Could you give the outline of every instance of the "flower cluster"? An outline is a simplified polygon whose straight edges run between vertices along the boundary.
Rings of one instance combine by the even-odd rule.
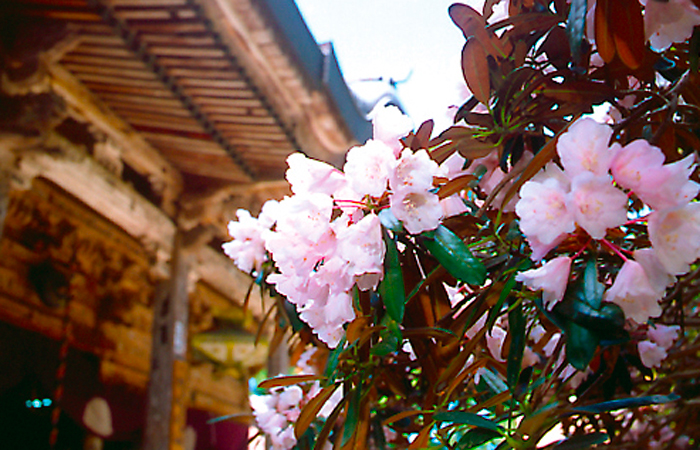
[[[277,270],[265,279],[298,308],[301,317],[328,346],[336,347],[343,334],[343,325],[355,319],[351,290],[356,287],[363,291],[375,289],[383,276],[384,245],[378,212],[387,208],[409,233],[416,234],[437,228],[444,216],[443,207],[433,185],[433,178],[445,172],[430,157],[426,150],[404,149],[399,139],[411,131],[410,121],[394,106],[377,111],[374,120],[374,139],[349,150],[342,172],[326,163],[310,159],[300,153],[289,156],[286,177],[294,194],[279,201],[267,202],[257,220],[241,209],[237,213],[238,220],[229,223],[229,232],[233,240],[224,244],[223,249],[243,271],[259,270],[270,254]]]
[[[520,218],[520,226],[532,249],[532,259],[539,260],[570,236],[585,233],[593,240],[598,240],[621,256],[624,262],[612,286],[605,292],[604,299],[620,305],[627,317],[641,323],[661,313],[658,301],[662,298],[666,288],[675,281],[675,276],[685,273],[700,255],[700,203],[690,202],[698,193],[700,186],[689,178],[694,168],[694,155],[665,165],[665,157],[660,149],[641,139],[633,141],[623,147],[617,143],[609,144],[613,129],[586,117],[574,122],[558,141],[557,150],[563,170],[553,162],[522,186],[516,212]],[[518,279],[534,290],[543,289],[543,302],[550,307],[564,296],[573,256],[561,255],[548,261],[539,268],[518,274]],[[630,208],[632,201],[628,196],[634,196],[645,205],[641,210],[650,211],[646,217],[651,247],[636,250],[629,258],[605,238],[609,230],[624,226],[635,214]]]
[[[301,387],[294,385],[274,390],[270,395],[256,395],[250,396],[250,402],[258,427],[269,437],[274,450],[284,450],[291,449],[296,443],[294,431],[294,425],[301,412],[301,406],[304,393]]]

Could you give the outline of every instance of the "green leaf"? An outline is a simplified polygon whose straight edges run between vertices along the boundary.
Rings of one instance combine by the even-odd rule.
[[[380,333],[380,342],[372,347],[371,352],[372,355],[381,357],[397,351],[402,341],[402,333],[397,323],[386,315],[382,320],[381,325],[385,327]]]
[[[328,357],[324,373],[324,377],[328,379],[334,379],[334,374],[337,368],[339,360],[340,354],[343,352],[345,344],[345,336],[343,336],[337,347],[331,351]]]
[[[457,448],[462,449],[470,449],[484,444],[494,439],[503,436],[498,432],[493,430],[482,428],[475,428],[470,430],[461,437],[457,444]]]
[[[567,326],[567,331],[566,354],[568,362],[574,367],[579,370],[585,370],[588,366],[594,355],[598,345],[599,339],[597,335],[588,329],[573,322],[569,322]]]
[[[526,324],[522,309],[522,303],[518,302],[508,313],[508,319],[510,339],[510,344],[507,365],[507,383],[513,393],[518,383],[525,345],[525,332]]]
[[[552,448],[555,450],[572,450],[587,449],[594,445],[601,444],[608,440],[609,436],[605,433],[601,432],[596,432],[584,435],[574,436],[561,442]]]
[[[450,422],[467,425],[483,428],[498,432],[502,432],[503,428],[493,421],[485,418],[477,414],[460,411],[446,411],[434,414],[433,420],[440,422]]]
[[[581,302],[563,302],[556,309],[557,314],[565,316],[574,322],[597,333],[602,337],[607,336],[619,335],[623,330],[625,319],[624,313],[620,307],[616,304],[607,302],[602,305],[600,310],[596,310]]]
[[[477,285],[483,284],[486,278],[486,268],[478,259],[474,257],[462,240],[455,234],[445,226],[441,225],[431,234],[429,233],[423,233],[423,244],[429,251],[452,276],[465,283]]]
[[[490,331],[495,321],[498,317],[501,311],[503,304],[515,286],[516,282],[514,273],[508,279],[505,283],[499,295],[499,298],[496,304],[489,310],[486,323],[486,328]]]
[[[508,386],[502,379],[499,374],[496,373],[487,368],[483,368],[481,372],[481,378],[486,384],[493,394],[499,394],[503,392],[508,390]]]
[[[599,413],[627,408],[634,408],[638,407],[671,402],[680,399],[680,396],[676,394],[670,394],[668,395],[655,395],[612,400],[586,406],[580,406],[573,409],[573,413]]]
[[[390,237],[387,231],[383,228],[383,236],[387,249],[384,262],[385,268],[384,277],[380,285],[379,290],[387,313],[395,322],[402,323],[405,309],[405,290],[404,286],[403,275],[400,264],[399,255],[395,240]]]
[[[567,31],[573,60],[576,65],[579,65],[581,54],[581,48],[584,41],[584,37],[586,21],[587,7],[587,0],[572,0],[571,3],[567,24]]]
[[[588,305],[596,309],[600,309],[603,295],[605,288],[603,284],[598,281],[598,274],[595,259],[589,259],[586,264],[583,279],[583,287],[581,290],[580,300],[584,301]]]
[[[348,405],[343,432],[342,442],[341,447],[346,445],[352,438],[357,428],[359,418],[360,402],[362,394],[361,383],[359,384],[352,393],[348,394],[350,397],[350,401]]]

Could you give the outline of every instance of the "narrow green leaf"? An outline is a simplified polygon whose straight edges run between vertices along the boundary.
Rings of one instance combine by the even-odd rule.
[[[555,450],[571,450],[588,449],[592,446],[606,442],[610,438],[605,432],[595,432],[593,433],[584,435],[574,436],[561,442],[552,448]]]
[[[502,309],[504,303],[515,286],[516,282],[515,275],[511,275],[507,280],[502,289],[499,295],[499,298],[496,304],[489,310],[486,323],[486,328],[490,331],[495,321],[498,317]]]
[[[429,251],[452,276],[465,283],[478,285],[483,284],[486,278],[486,268],[478,259],[474,257],[463,241],[455,234],[445,226],[441,225],[433,232],[432,238],[428,232],[423,234],[423,244]]]
[[[573,409],[573,413],[598,413],[610,411],[627,408],[634,408],[638,407],[671,402],[680,399],[680,396],[676,394],[670,394],[668,395],[655,395],[620,399],[612,400],[586,406],[580,406]]]
[[[341,447],[345,446],[352,438],[357,428],[359,418],[360,402],[362,394],[361,383],[349,394],[350,398],[350,401],[348,405],[343,432],[342,442]]]
[[[483,428],[498,432],[502,432],[503,428],[496,423],[477,414],[460,411],[445,411],[434,414],[433,419],[438,422],[450,422],[467,425]]]
[[[470,430],[461,437],[457,444],[457,448],[462,449],[471,449],[484,444],[494,439],[503,436],[498,432],[493,430],[482,428],[475,428]]]
[[[576,65],[579,65],[581,54],[581,49],[584,39],[587,9],[587,0],[572,0],[571,3],[567,24],[567,32],[573,60]]]
[[[522,303],[518,302],[508,313],[508,319],[510,339],[510,344],[507,365],[507,383],[513,393],[518,383],[525,345],[526,336],[525,338],[526,324],[522,309]]]
[[[487,368],[483,368],[481,372],[481,378],[486,384],[493,394],[499,394],[503,392],[508,390],[508,386],[502,379],[499,374],[496,373]]]
[[[340,354],[343,352],[345,344],[345,336],[343,336],[337,347],[331,351],[328,357],[325,368],[324,375],[326,378],[331,380],[335,378],[334,375],[338,365]]]
[[[383,236],[387,249],[384,262],[385,268],[384,277],[380,285],[379,290],[387,313],[395,322],[402,323],[405,309],[405,290],[404,286],[403,275],[400,264],[399,255],[395,240],[390,237],[387,231],[383,229]]]

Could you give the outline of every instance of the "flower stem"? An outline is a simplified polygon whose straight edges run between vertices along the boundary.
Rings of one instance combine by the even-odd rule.
[[[622,259],[626,262],[628,261],[628,258],[622,253],[622,249],[605,239],[601,239],[601,242],[609,248]]]

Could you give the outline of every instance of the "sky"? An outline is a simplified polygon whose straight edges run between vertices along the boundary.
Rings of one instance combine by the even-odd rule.
[[[460,106],[467,97],[466,86],[461,73],[460,53],[465,41],[461,32],[452,22],[446,10],[455,0],[295,0],[317,43],[332,42],[346,81],[383,77],[398,80],[409,78],[397,87],[399,96],[416,127],[425,120],[432,118],[436,121],[436,131],[448,127],[455,109],[450,106]]]

